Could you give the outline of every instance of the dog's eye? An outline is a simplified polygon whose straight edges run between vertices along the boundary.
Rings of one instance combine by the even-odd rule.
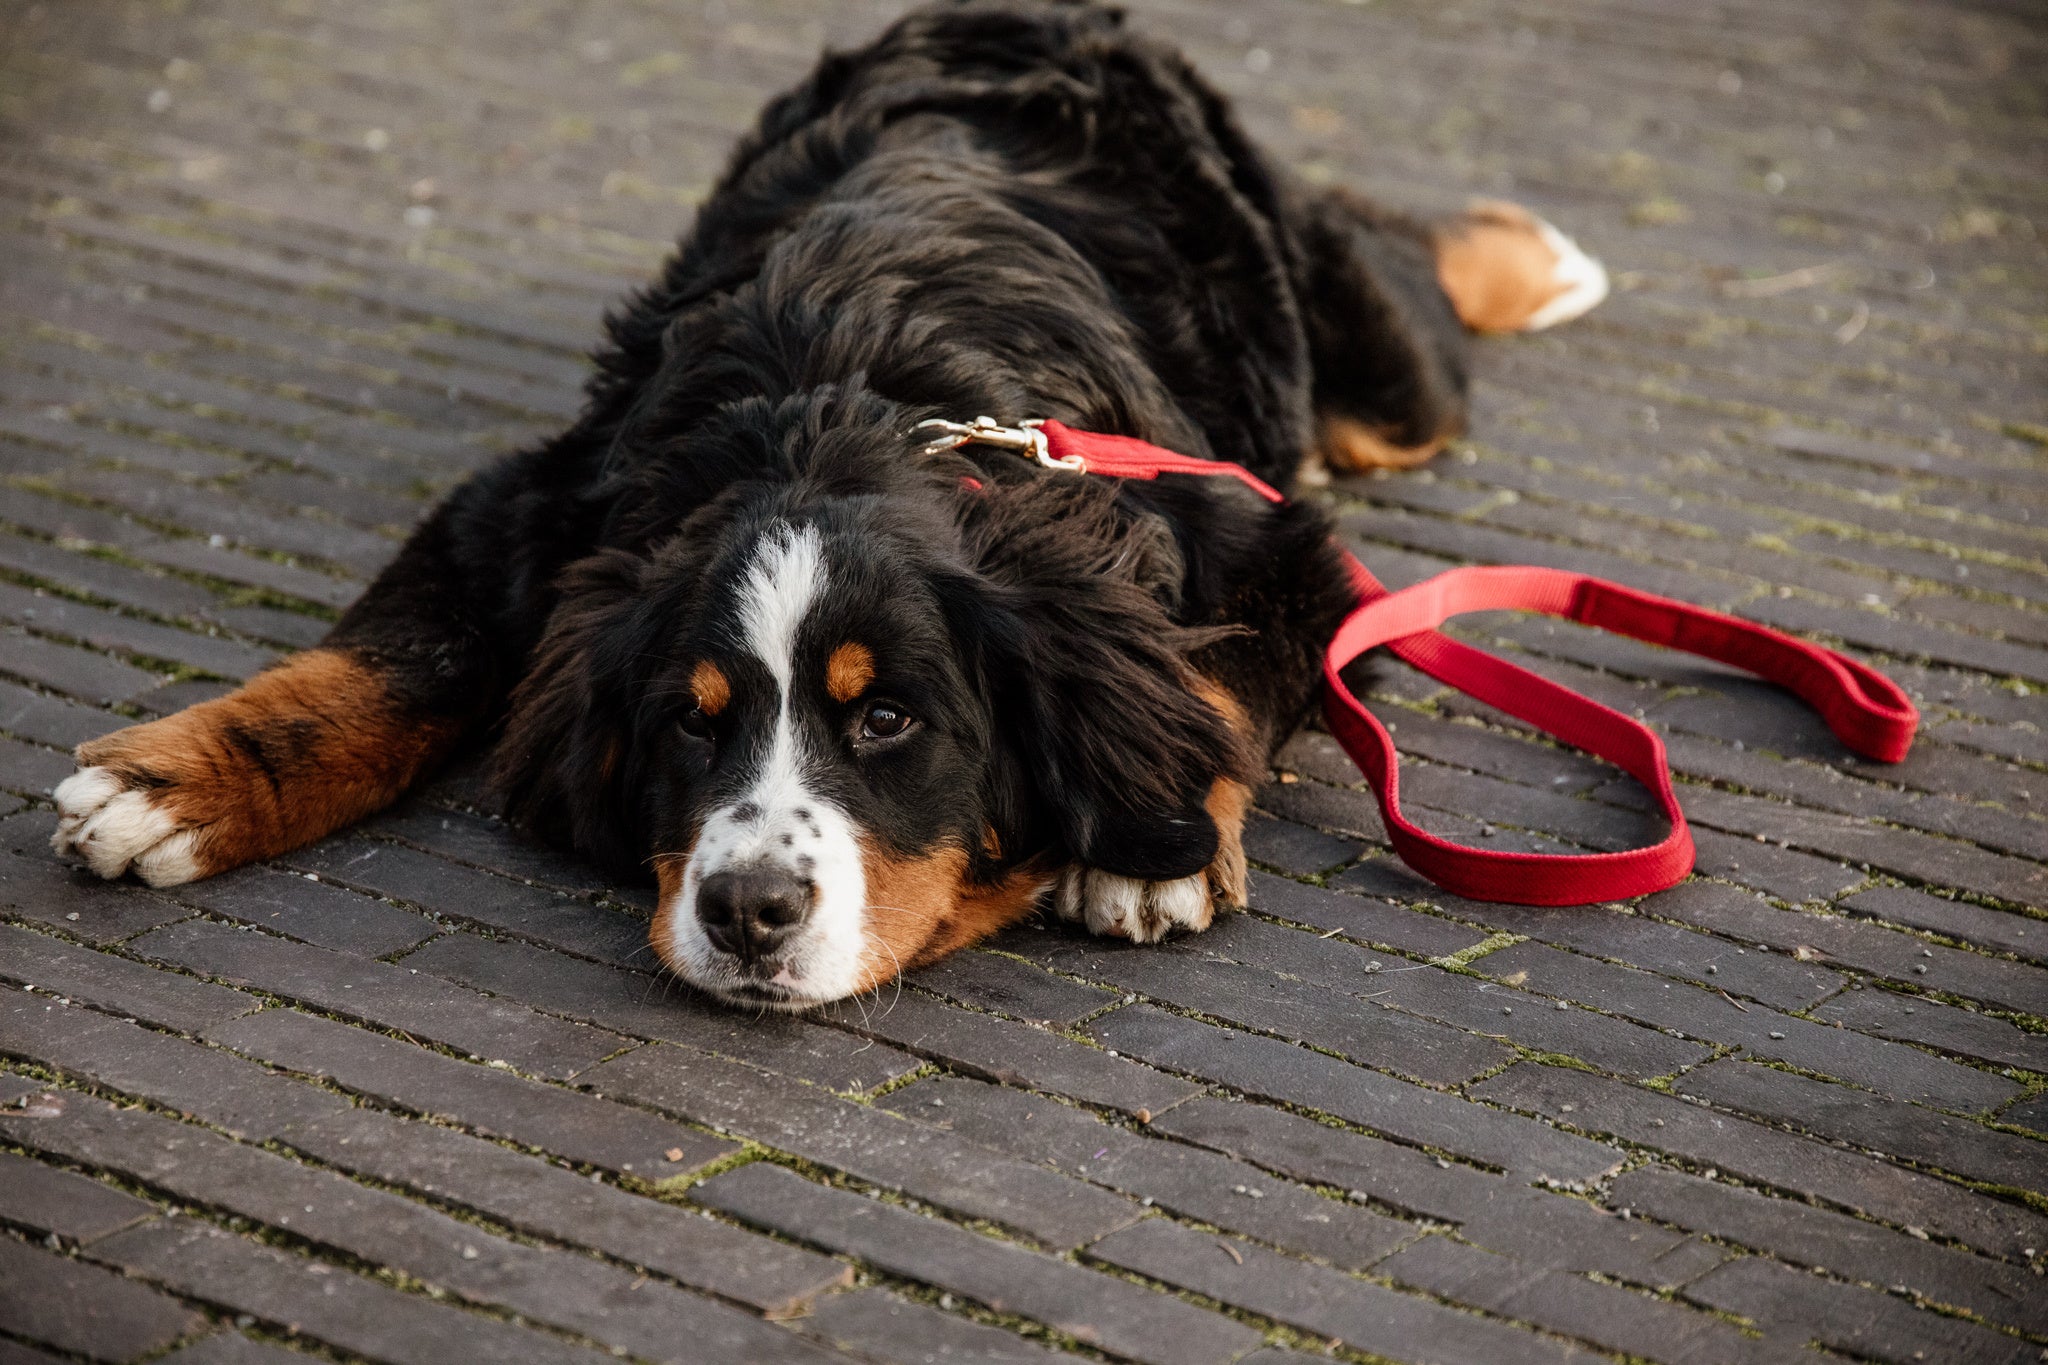
[[[867,707],[862,718],[862,737],[868,739],[888,739],[903,734],[913,722],[908,713],[894,703],[878,700]]]
[[[685,733],[698,738],[708,738],[712,733],[712,718],[699,707],[694,707],[678,721],[679,726]]]

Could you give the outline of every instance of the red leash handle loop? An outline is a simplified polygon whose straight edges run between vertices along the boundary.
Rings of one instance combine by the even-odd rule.
[[[1522,610],[1554,615],[1743,668],[1790,688],[1818,711],[1841,741],[1861,754],[1890,763],[1905,758],[1918,725],[1918,712],[1903,690],[1876,670],[1838,653],[1734,617],[1578,573],[1535,567],[1469,567],[1454,569],[1390,594],[1356,558],[1347,555],[1362,602],[1338,629],[1325,654],[1325,713],[1332,731],[1373,787],[1395,851],[1413,868],[1442,887],[1468,899],[1537,905],[1568,905],[1630,898],[1671,887],[1690,874],[1696,854],[1660,738],[1644,724],[1538,675],[1437,632],[1448,617],[1477,610]],[[1474,849],[1431,835],[1402,816],[1398,797],[1399,759],[1390,734],[1342,683],[1339,670],[1380,644],[1428,675],[1626,770],[1654,794],[1671,831],[1656,845],[1608,854],[1550,855]],[[1177,454],[1137,439],[1079,430],[1049,419],[1036,425],[1051,461],[1078,472],[1145,480],[1168,474],[1234,478],[1272,504],[1284,496],[1238,465]],[[961,438],[1018,446],[1030,433],[985,423]]]
[[[1558,616],[1738,666],[1787,686],[1813,705],[1845,744],[1873,758],[1898,762],[1910,745],[1919,717],[1909,698],[1889,679],[1855,660],[1737,618],[1580,574],[1535,567],[1471,567],[1452,570],[1391,594],[1353,557],[1353,576],[1365,600],[1339,628],[1325,657],[1325,713],[1334,735],[1366,775],[1375,792],[1393,847],[1410,866],[1444,888],[1468,899],[1538,905],[1568,905],[1635,897],[1672,886],[1690,874],[1696,852],[1672,783],[1663,743],[1646,725],[1540,676],[1442,635],[1434,629],[1452,616],[1477,610],[1527,610]],[[1434,836],[1406,819],[1399,807],[1397,751],[1385,728],[1342,683],[1339,670],[1380,643],[1426,674],[1628,771],[1654,795],[1671,831],[1656,845],[1612,853],[1555,855],[1475,849]]]

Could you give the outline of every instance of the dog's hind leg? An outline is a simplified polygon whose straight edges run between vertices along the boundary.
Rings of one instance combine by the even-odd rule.
[[[1537,331],[1574,319],[1591,310],[1606,298],[1610,284],[1604,267],[1551,225],[1517,204],[1482,200],[1462,214],[1435,225],[1432,236],[1438,278],[1463,324],[1477,332]]]
[[[1465,430],[1469,332],[1536,330],[1579,316],[1606,296],[1605,271],[1553,227],[1513,204],[1486,203],[1434,224],[1384,209],[1341,188],[1305,199],[1294,219],[1299,247],[1298,285],[1314,370],[1318,451],[1332,468],[1350,471],[1417,466]]]

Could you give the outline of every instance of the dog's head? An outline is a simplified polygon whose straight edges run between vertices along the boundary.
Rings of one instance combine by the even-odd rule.
[[[1214,856],[1218,834],[1203,804],[1215,780],[1242,769],[1241,741],[1208,702],[1186,656],[1217,632],[1181,629],[1169,618],[1182,560],[1165,522],[1124,510],[1110,482],[1079,477],[996,479],[979,488],[914,457],[899,418],[884,423],[782,426],[737,464],[752,475],[725,484],[647,553],[611,550],[575,564],[561,580],[559,604],[514,701],[500,760],[500,782],[525,820],[609,862],[651,862],[661,888],[653,946],[683,978],[729,1001],[794,1008],[857,993],[1026,914],[1055,869],[1072,860],[1145,881],[1191,876]]]

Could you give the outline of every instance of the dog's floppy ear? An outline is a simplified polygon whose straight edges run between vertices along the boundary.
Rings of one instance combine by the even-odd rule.
[[[1047,830],[1073,859],[1111,873],[1147,881],[1171,880],[1199,873],[1217,853],[1218,833],[1204,805],[1217,777],[1241,777],[1247,758],[1226,719],[1197,695],[1188,653],[1229,632],[1176,626],[1166,606],[1178,587],[1181,558],[1163,521],[1124,516],[1107,488],[1075,480],[991,489],[963,508],[963,530],[982,577],[967,631],[980,640],[981,664],[1008,761],[1022,765],[1033,809],[1023,822]]]
[[[616,870],[636,866],[645,853],[639,805],[627,796],[640,787],[641,747],[633,743],[631,678],[646,670],[635,611],[648,561],[623,550],[608,549],[573,563],[557,579],[558,600],[522,679],[511,697],[505,729],[494,756],[493,784],[505,798],[509,816],[548,840],[573,847]]]

